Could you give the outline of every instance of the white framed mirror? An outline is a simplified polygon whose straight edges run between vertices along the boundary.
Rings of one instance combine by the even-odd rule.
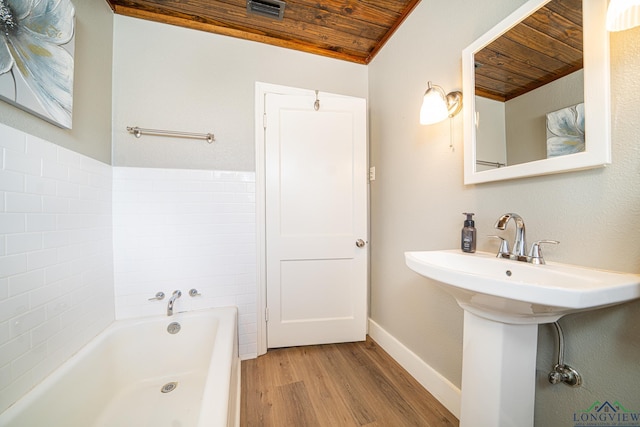
[[[473,184],[601,167],[611,163],[610,124],[609,39],[605,26],[607,0],[530,0],[465,49],[463,55],[464,131],[464,184]]]

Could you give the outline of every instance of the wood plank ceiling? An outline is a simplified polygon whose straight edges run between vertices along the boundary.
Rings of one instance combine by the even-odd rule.
[[[368,64],[409,14],[421,0],[287,0],[283,19],[279,20],[247,13],[247,0],[106,0],[115,13],[259,42],[339,59],[361,64]]]
[[[475,54],[476,95],[501,101],[506,101],[581,69],[583,65],[583,43],[582,0],[552,0],[544,6]]]

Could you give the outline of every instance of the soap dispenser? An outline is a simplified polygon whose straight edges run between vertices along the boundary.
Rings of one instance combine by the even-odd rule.
[[[462,213],[467,216],[464,222],[464,226],[461,233],[461,249],[463,252],[474,253],[476,250],[476,230],[474,226],[475,224],[473,218],[474,213]]]

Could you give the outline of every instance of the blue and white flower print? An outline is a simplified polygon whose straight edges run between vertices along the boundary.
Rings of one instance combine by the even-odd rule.
[[[73,68],[74,60],[72,54],[62,46],[71,42],[74,36],[74,23],[75,9],[70,0],[0,0],[0,76],[11,75],[13,83],[12,93],[2,92],[3,98],[18,106],[38,113],[37,109],[29,105],[34,99],[44,112],[44,117],[63,127],[71,128],[72,116]],[[21,93],[21,87],[17,83],[18,77],[22,80],[31,94]]]
[[[553,157],[582,152],[585,150],[585,126],[584,103],[581,103],[574,106],[565,108],[561,110],[547,114],[547,157]]]

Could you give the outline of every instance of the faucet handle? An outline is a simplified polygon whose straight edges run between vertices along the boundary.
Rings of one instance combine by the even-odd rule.
[[[502,236],[494,235],[489,235],[486,237],[499,239],[501,240],[500,247],[496,256],[496,257],[501,258],[510,258],[510,253],[508,241],[501,237]]]
[[[540,240],[534,242],[531,247],[528,257],[530,259],[530,263],[541,265],[546,264],[543,257],[541,248],[541,244],[559,244],[560,242],[556,240]]]
[[[165,295],[163,292],[157,292],[153,298],[149,298],[148,300],[150,301],[155,300],[160,300],[164,299]]]

